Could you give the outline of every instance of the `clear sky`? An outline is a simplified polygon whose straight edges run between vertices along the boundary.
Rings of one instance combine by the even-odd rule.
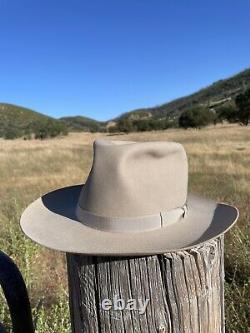
[[[242,0],[88,0],[0,0],[0,102],[6,102],[24,106],[55,117],[70,115],[83,115],[102,120],[107,120],[124,112],[141,107],[154,106],[195,91],[217,80],[234,74],[250,66],[250,0]]]

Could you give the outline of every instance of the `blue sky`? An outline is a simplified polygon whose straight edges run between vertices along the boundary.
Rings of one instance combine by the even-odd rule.
[[[0,101],[21,105],[55,117],[70,115],[83,115],[101,120],[107,120],[124,112],[141,107],[154,106],[195,91],[219,79],[230,76],[250,66],[250,0],[211,0],[207,1],[193,0],[24,0],[0,0]]]

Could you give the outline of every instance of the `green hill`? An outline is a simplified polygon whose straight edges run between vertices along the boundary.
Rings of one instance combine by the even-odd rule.
[[[138,109],[125,113],[114,119],[116,121],[123,118],[136,119],[143,119],[151,117],[158,119],[167,117],[170,119],[174,119],[178,118],[181,113],[186,110],[192,107],[199,106],[207,106],[216,108],[217,107],[234,100],[235,96],[240,93],[245,89],[250,87],[250,69],[247,69],[227,79],[220,80],[214,83],[209,86],[198,91],[190,95],[180,98],[176,99],[172,101],[158,106],[146,108]]]
[[[39,130],[40,132],[44,132],[46,128],[50,128],[52,132],[52,137],[54,134],[54,128],[59,129],[59,132],[65,132],[65,128],[68,131],[93,131],[91,132],[101,131],[105,130],[105,123],[100,122],[86,117],[81,116],[71,117],[65,117],[60,119],[56,119],[48,116],[23,107],[5,103],[0,103],[0,137],[4,137],[11,138],[24,136],[31,135]]]
[[[43,126],[43,128],[47,127],[59,128],[59,131],[62,131],[64,126],[61,122],[51,117],[45,115],[23,107],[12,105],[13,104],[0,103],[0,137],[5,137],[10,138],[19,137],[32,134],[38,131],[41,131]]]
[[[63,130],[64,127],[69,131],[89,131],[93,132],[100,131],[104,131],[108,128],[114,126],[119,120],[128,118],[134,121],[151,119],[158,122],[163,120],[174,124],[182,112],[197,106],[206,106],[216,110],[218,107],[234,103],[234,98],[240,93],[250,86],[250,69],[246,69],[236,75],[226,79],[220,80],[192,94],[155,107],[143,108],[131,111],[123,114],[107,122],[102,122],[82,116],[77,116],[65,117],[58,119],[53,118],[26,108],[9,104],[0,103],[0,137],[5,137],[7,132],[14,132],[18,134],[17,136],[22,136],[28,133],[32,133],[37,130],[37,126],[43,125],[43,129],[49,126],[53,129],[54,127]]]
[[[95,132],[100,131],[104,131],[106,127],[105,123],[104,122],[100,122],[96,120],[82,116],[73,116],[71,117],[64,117],[60,118],[60,122],[61,120],[67,127],[69,131],[86,131]]]

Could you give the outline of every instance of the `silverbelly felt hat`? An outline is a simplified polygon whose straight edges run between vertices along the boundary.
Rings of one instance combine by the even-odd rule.
[[[25,234],[38,243],[47,247],[65,252],[82,253],[88,255],[112,255],[116,256],[156,254],[190,248],[217,237],[227,231],[236,221],[238,217],[238,209],[225,203],[220,203],[188,193],[188,166],[186,153],[182,145],[174,142],[140,142],[96,140],[94,144],[94,152],[92,168],[85,184],[61,188],[44,195],[29,205],[21,216],[21,227]]]

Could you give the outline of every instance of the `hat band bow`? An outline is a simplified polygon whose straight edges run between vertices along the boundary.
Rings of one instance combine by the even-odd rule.
[[[184,206],[176,208],[171,210],[160,212],[159,214],[142,216],[132,217],[108,217],[97,215],[83,209],[78,205],[76,211],[76,215],[79,221],[85,225],[92,228],[104,231],[111,232],[142,232],[165,227],[175,223],[179,221],[186,216],[187,212],[187,205],[185,204]]]

